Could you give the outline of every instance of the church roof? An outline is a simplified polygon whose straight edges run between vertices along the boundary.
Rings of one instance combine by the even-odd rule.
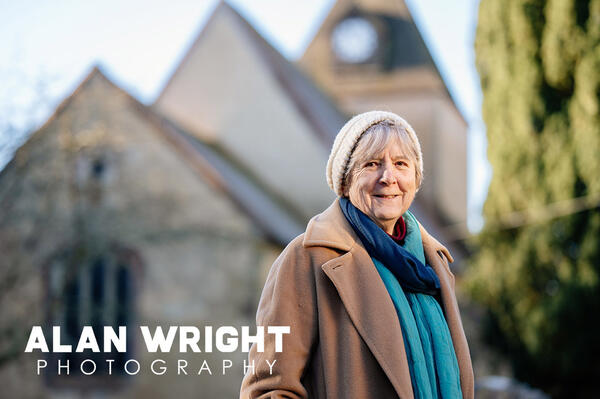
[[[246,37],[250,38],[258,55],[263,59],[280,86],[288,95],[299,111],[306,119],[326,147],[330,147],[339,129],[344,123],[347,118],[336,106],[334,102],[322,91],[293,63],[288,60],[276,49],[270,44],[233,8],[224,1],[220,1],[206,24],[200,32],[172,74],[155,103],[159,103],[162,97],[194,51],[201,41],[210,24],[216,22],[218,13],[228,13],[234,16],[235,20],[242,29]]]
[[[170,120],[155,114],[155,117],[159,118],[163,128],[180,152],[185,153],[190,162],[195,164],[203,173],[210,175],[213,182],[218,188],[226,192],[229,196],[264,232],[267,236],[278,244],[284,246],[304,231],[304,224],[294,215],[281,205],[281,200],[273,198],[272,194],[258,184],[255,179],[250,179],[218,150],[178,127]]]
[[[76,96],[93,80],[99,79],[106,84],[125,94],[133,106],[132,108],[140,112],[142,116],[148,120],[187,164],[207,181],[215,190],[219,190],[227,195],[237,207],[243,211],[265,235],[269,239],[279,245],[285,245],[304,230],[304,223],[299,221],[275,199],[238,169],[233,163],[229,161],[216,149],[189,134],[167,118],[157,113],[150,107],[143,104],[123,89],[114,83],[96,66],[87,76],[71,95],[61,102],[52,115],[29,139],[21,148],[38,135],[51,123],[58,118],[63,111],[67,109]],[[20,150],[0,174],[0,179],[7,170],[12,169],[19,160]]]

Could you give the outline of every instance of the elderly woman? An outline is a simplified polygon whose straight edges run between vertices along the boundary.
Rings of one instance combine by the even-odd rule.
[[[447,250],[424,230],[409,209],[422,180],[422,155],[417,137],[410,125],[400,117],[390,112],[373,111],[355,116],[338,133],[327,164],[327,182],[338,197],[328,209],[311,219],[305,232],[288,245],[272,266],[261,297],[257,314],[257,326],[290,326],[290,334],[284,336],[282,352],[276,351],[274,335],[266,334],[263,353],[254,344],[249,354],[250,367],[242,383],[241,398],[472,398],[474,390],[472,366],[454,292],[454,277],[449,268],[447,258],[452,260]]]

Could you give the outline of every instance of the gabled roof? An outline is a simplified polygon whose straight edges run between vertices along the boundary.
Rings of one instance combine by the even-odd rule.
[[[334,198],[323,177],[328,153],[333,139],[346,119],[329,100],[293,65],[264,40],[241,16],[225,3],[220,3],[191,46],[152,107],[191,134],[200,138],[206,143],[215,143],[230,156],[231,160],[242,166],[241,170],[254,177],[257,185],[276,195],[271,197],[284,199],[281,205],[301,215],[305,221],[327,207]]]
[[[329,148],[333,142],[335,136],[347,118],[336,106],[334,102],[323,92],[316,87],[313,81],[302,72],[269,43],[233,8],[224,1],[220,1],[206,24],[195,39],[183,58],[171,75],[155,102],[158,103],[173,81],[175,76],[181,71],[191,55],[202,40],[205,33],[216,19],[216,15],[223,12],[232,14],[244,32],[251,40],[259,56],[263,59],[280,86],[294,103],[300,113],[304,116],[325,146]]]
[[[154,114],[155,117],[159,118],[163,129],[176,148],[201,172],[210,175],[214,185],[226,193],[263,231],[268,237],[280,245],[285,246],[295,237],[304,231],[304,223],[297,218],[280,205],[280,201],[273,199],[271,195],[260,187],[232,164],[210,146],[176,126],[172,121]]]
[[[56,109],[50,118],[31,136],[30,140],[36,137],[69,106],[75,97],[93,80],[99,79],[124,94],[132,104],[132,108],[136,110],[155,127],[157,131],[188,164],[191,168],[204,178],[214,189],[223,192],[245,214],[259,227],[268,239],[279,245],[285,245],[304,230],[304,223],[299,221],[285,209],[267,193],[249,179],[217,151],[186,132],[171,121],[155,112],[152,108],[143,104],[113,82],[96,66],[73,92]],[[12,169],[19,156],[19,152],[28,141],[18,151],[5,170]],[[0,180],[4,174],[0,173]]]
[[[323,92],[317,88],[313,81],[309,78],[264,39],[240,14],[223,2],[221,6],[230,8],[253,39],[264,58],[281,85],[286,90],[297,106],[321,137],[328,148],[332,145],[336,135],[345,122],[347,118],[335,105],[333,101]]]

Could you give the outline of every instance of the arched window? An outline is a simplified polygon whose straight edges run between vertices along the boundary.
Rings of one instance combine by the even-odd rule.
[[[72,353],[48,353],[46,375],[50,386],[89,389],[108,385],[117,386],[123,382],[121,377],[125,375],[123,364],[133,357],[134,343],[132,339],[135,331],[135,299],[141,276],[141,261],[134,251],[115,245],[101,247],[78,244],[51,257],[45,266],[47,330],[46,336],[49,341],[52,334],[52,326],[61,326],[61,343],[72,345]],[[111,326],[117,333],[119,326],[127,326],[127,351],[122,353],[115,351],[108,353],[103,353],[104,326]],[[84,326],[92,326],[101,352],[93,352],[89,349],[77,354],[75,350]],[[97,365],[94,375],[83,375],[79,366],[86,359],[90,359]],[[69,376],[63,367],[59,376],[57,368],[59,359],[62,365],[69,363]],[[91,371],[92,366],[88,361],[84,366],[85,371]],[[109,359],[113,359],[110,376],[109,374]]]

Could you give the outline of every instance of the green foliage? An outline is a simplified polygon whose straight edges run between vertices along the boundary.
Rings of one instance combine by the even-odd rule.
[[[488,156],[493,168],[493,175],[484,209],[486,225],[475,241],[478,251],[473,258],[466,285],[473,296],[488,308],[488,320],[484,326],[489,342],[511,358],[517,377],[558,397],[591,397],[600,378],[597,355],[600,351],[600,212],[597,199],[600,194],[600,0],[481,0],[476,40],[477,65],[484,95],[483,112],[488,138]],[[580,197],[596,198],[596,204],[558,216],[548,212],[545,218],[532,219],[525,216],[534,212],[539,215],[552,204]],[[524,223],[505,224],[506,217],[516,213]]]

